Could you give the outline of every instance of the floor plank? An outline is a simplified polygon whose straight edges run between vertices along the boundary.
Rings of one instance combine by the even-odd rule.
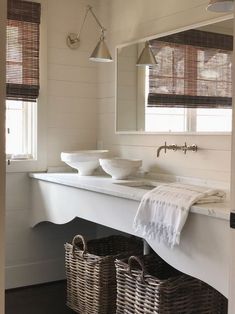
[[[65,305],[66,299],[66,285],[65,280],[61,282],[50,283],[44,285],[34,286],[16,289],[6,291],[6,307],[5,314],[72,314],[76,313],[71,310]]]

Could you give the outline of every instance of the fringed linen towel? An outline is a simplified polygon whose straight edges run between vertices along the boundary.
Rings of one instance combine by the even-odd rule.
[[[148,192],[143,196],[133,223],[134,230],[140,233],[145,239],[154,239],[156,238],[160,241],[162,241],[172,248],[180,242],[180,235],[187,218],[191,206],[196,203],[202,203],[221,202],[225,197],[225,193],[219,190],[206,188],[206,187],[195,186],[178,183],[170,183],[168,184],[161,185]]]

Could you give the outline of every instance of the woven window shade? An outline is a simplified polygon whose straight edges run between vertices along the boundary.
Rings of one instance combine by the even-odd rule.
[[[231,108],[232,104],[232,73],[231,69],[232,61],[233,37],[228,35],[214,33],[195,30],[191,30],[153,40],[150,43],[158,65],[149,68],[149,84],[148,107],[166,107],[201,108]]]
[[[7,93],[7,99],[29,101],[36,101],[39,94],[39,34],[40,14],[41,8],[39,3],[17,0],[8,0],[7,25],[7,52],[6,71]]]

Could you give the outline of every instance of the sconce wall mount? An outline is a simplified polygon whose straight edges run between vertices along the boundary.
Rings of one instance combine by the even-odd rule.
[[[76,33],[69,33],[66,39],[67,46],[71,49],[78,49],[80,45],[80,39]]]
[[[69,33],[67,36],[66,40],[67,46],[71,49],[78,49],[80,45],[80,37],[87,17],[90,12],[91,14],[100,28],[101,32],[101,37],[100,35],[99,41],[91,55],[89,59],[93,61],[100,62],[112,62],[113,60],[105,42],[105,32],[106,30],[102,25],[93,11],[93,9],[89,4],[86,8],[86,12],[79,31],[78,33]]]

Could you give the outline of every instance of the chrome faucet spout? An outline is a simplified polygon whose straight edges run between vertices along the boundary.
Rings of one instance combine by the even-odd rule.
[[[160,155],[161,150],[165,147],[164,146],[160,146],[157,150],[157,157],[161,156]]]
[[[157,150],[157,159],[160,155],[160,153],[163,148],[165,152],[165,154],[168,147],[166,144],[166,141],[164,145],[159,147]]]

